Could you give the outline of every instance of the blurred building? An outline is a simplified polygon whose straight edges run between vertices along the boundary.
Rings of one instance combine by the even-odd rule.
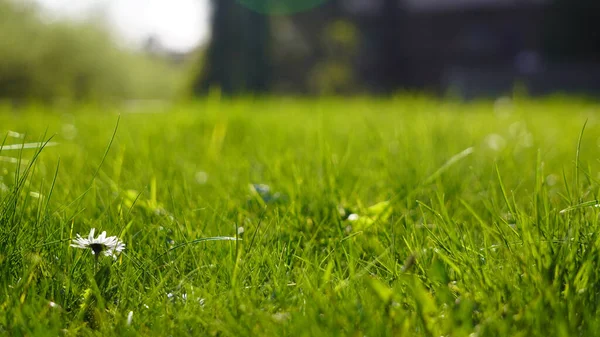
[[[270,39],[269,52],[261,56],[269,59],[262,63],[269,65],[268,87],[276,92],[338,94],[362,92],[387,93],[404,90],[426,91],[439,94],[451,92],[464,97],[495,96],[511,92],[515,86],[526,89],[532,95],[560,92],[600,93],[600,28],[600,1],[593,0],[330,0],[324,5],[306,12],[270,18],[270,33],[258,39]]]
[[[511,91],[515,84],[519,84],[533,94],[546,94],[560,91],[594,93],[600,92],[600,59],[590,58],[583,62],[575,58],[559,63],[550,61],[546,54],[547,30],[549,25],[560,26],[569,24],[561,20],[550,22],[561,15],[549,0],[342,0],[342,7],[360,27],[364,35],[362,53],[361,72],[368,82],[382,83],[381,77],[392,77],[387,81],[391,88],[422,89],[443,93],[449,91],[468,97],[499,94]],[[575,2],[569,5],[579,12],[586,11]],[[595,11],[596,18],[600,23],[600,12]]]

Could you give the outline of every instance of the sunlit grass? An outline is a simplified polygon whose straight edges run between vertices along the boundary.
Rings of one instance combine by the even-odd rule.
[[[462,103],[421,98],[324,100],[221,100],[213,99],[161,109],[162,113],[132,113],[113,107],[3,109],[0,118],[3,141],[0,157],[0,333],[15,336],[97,335],[342,336],[590,336],[599,334],[600,244],[598,217],[600,108],[592,103],[555,99]],[[85,237],[92,228],[121,240],[126,248],[114,259],[69,246],[78,233]]]

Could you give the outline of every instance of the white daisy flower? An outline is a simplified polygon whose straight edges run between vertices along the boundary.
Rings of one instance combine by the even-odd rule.
[[[105,230],[96,238],[94,238],[95,228],[91,228],[88,238],[84,238],[77,234],[77,238],[73,240],[72,247],[83,249],[90,249],[92,253],[97,257],[101,254],[115,258],[118,253],[122,252],[125,248],[125,244],[121,241],[115,236],[107,237]]]

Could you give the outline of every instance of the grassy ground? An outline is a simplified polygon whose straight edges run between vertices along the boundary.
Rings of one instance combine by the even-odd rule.
[[[68,110],[31,108],[16,112],[5,107],[0,114],[0,130],[5,136],[0,164],[0,334],[36,336],[147,336],[215,335],[222,336],[600,336],[600,242],[598,216],[600,123],[598,105],[559,100],[531,101],[525,100],[471,103],[405,98],[386,101],[364,99],[307,101],[278,100],[221,102],[215,99],[169,108],[145,108],[139,113],[90,107]],[[119,237],[127,246],[119,258],[101,257],[96,264],[91,252],[68,246],[77,233],[87,236],[92,227]],[[47,141],[52,135],[52,144],[41,150],[6,145]]]

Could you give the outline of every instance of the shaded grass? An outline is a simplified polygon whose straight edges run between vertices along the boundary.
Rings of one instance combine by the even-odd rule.
[[[598,327],[598,209],[598,107],[591,103],[560,100],[462,103],[415,98],[394,99],[221,101],[215,98],[174,107],[164,114],[122,114],[116,129],[119,109],[105,111],[92,107],[60,112],[37,108],[0,116],[2,128],[28,135],[16,143],[8,136],[3,144],[46,141],[50,133],[59,146],[0,153],[23,163],[0,161],[2,192],[0,239],[0,330],[14,335],[307,335],[372,335],[475,336],[500,335],[547,336],[597,335]],[[68,246],[75,233],[85,234],[93,227],[120,237],[128,246],[118,260],[103,260],[102,274],[94,272],[92,255]],[[243,240],[209,241],[210,237],[238,237]]]

